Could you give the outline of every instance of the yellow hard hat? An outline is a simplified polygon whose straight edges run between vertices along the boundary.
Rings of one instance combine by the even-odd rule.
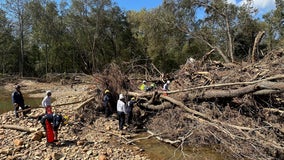
[[[131,100],[135,100],[135,97],[132,97]]]
[[[111,92],[109,90],[105,90],[105,93]]]

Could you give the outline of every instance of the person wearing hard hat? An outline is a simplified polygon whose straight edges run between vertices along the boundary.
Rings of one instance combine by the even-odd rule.
[[[119,130],[123,130],[123,128],[125,121],[126,105],[125,100],[123,94],[121,94],[120,93],[119,98],[117,102],[117,112],[119,120]]]
[[[46,120],[49,121],[50,124],[52,124],[52,129],[54,138],[53,136],[52,141],[53,142],[57,142],[58,140],[58,132],[59,128],[63,125],[65,125],[65,122],[66,124],[68,120],[67,118],[69,117],[64,116],[64,117],[60,114],[50,113],[52,114],[45,114],[44,116],[40,117],[39,118],[40,122],[44,128],[45,131],[47,131],[46,128]]]
[[[167,81],[163,86],[163,90],[165,91],[169,91],[169,87],[170,81],[168,79]]]
[[[21,87],[20,85],[16,85],[15,87],[15,91],[12,94],[12,103],[14,107],[14,110],[16,118],[18,118],[19,117],[18,112],[18,110],[23,110],[25,109],[25,105],[23,96],[21,92]],[[23,112],[24,116],[26,116],[26,112]]]
[[[42,107],[44,107],[46,111],[47,114],[51,114],[52,113],[51,102],[51,96],[52,94],[50,90],[49,90],[47,91],[46,92],[46,96],[43,98],[42,103]]]
[[[103,104],[105,115],[105,117],[109,117],[111,114],[111,110],[112,108],[111,103],[111,99],[112,97],[110,92],[107,88],[104,93],[103,100]]]
[[[132,97],[128,103],[126,109],[126,115],[127,113],[126,119],[126,123],[129,125],[133,124],[132,123],[133,113],[133,109],[134,105],[136,102],[135,97]]]
[[[142,83],[139,88],[141,91],[146,91],[147,87],[145,79],[144,81],[143,79]]]

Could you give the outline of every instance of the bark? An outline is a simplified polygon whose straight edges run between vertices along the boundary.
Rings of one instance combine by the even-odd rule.
[[[94,100],[95,100],[96,97],[92,97],[86,100],[81,104],[77,107],[76,106],[75,110],[78,110],[83,107],[87,104]]]
[[[256,53],[257,47],[259,43],[262,39],[265,33],[265,31],[262,31],[258,33],[255,39],[253,47],[252,54],[250,55],[252,55],[251,59],[252,63],[255,63],[255,59],[256,59],[255,55]]]
[[[213,48],[213,49],[205,54],[200,61],[201,67],[203,65],[209,56],[210,55],[215,51],[215,48]]]
[[[26,132],[33,133],[31,132],[35,132],[39,129],[35,128],[30,128],[21,126],[11,125],[2,125],[1,128],[10,129],[12,129]]]

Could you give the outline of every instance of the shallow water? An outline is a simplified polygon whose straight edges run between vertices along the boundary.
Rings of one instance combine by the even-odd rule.
[[[150,139],[141,140],[136,142],[135,143],[147,153],[151,159],[160,160],[188,160],[186,159],[193,160],[223,160],[227,159],[226,156],[221,154],[217,152],[213,149],[208,147],[200,147],[196,148],[187,147],[183,148],[183,152],[179,147],[179,149],[171,145],[161,142],[154,138],[150,138]],[[144,134],[140,134],[137,138],[142,137],[148,137],[147,133],[142,133]]]
[[[4,87],[0,86],[0,114],[13,110],[14,110],[14,106],[13,108],[11,100],[11,95],[13,91],[9,91],[4,89]],[[29,93],[22,92],[23,96],[24,96],[25,104],[27,105],[31,105],[31,107],[35,107],[39,106],[41,102],[41,98],[32,98],[27,96],[28,94]]]

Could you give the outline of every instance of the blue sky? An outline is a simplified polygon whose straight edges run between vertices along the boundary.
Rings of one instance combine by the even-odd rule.
[[[148,10],[155,8],[156,8],[162,4],[163,0],[113,0],[113,2],[116,2],[121,9],[128,10],[134,10],[138,11],[144,8]],[[258,17],[272,10],[273,9],[275,9],[275,0],[253,0],[253,6],[258,9],[258,13],[257,13],[256,17]],[[247,2],[245,1],[247,0],[227,0],[228,3],[231,3],[239,6]]]
[[[124,10],[134,10],[139,11],[144,8],[148,10],[155,8],[156,8],[162,4],[163,0],[112,0],[117,3],[120,8]]]

